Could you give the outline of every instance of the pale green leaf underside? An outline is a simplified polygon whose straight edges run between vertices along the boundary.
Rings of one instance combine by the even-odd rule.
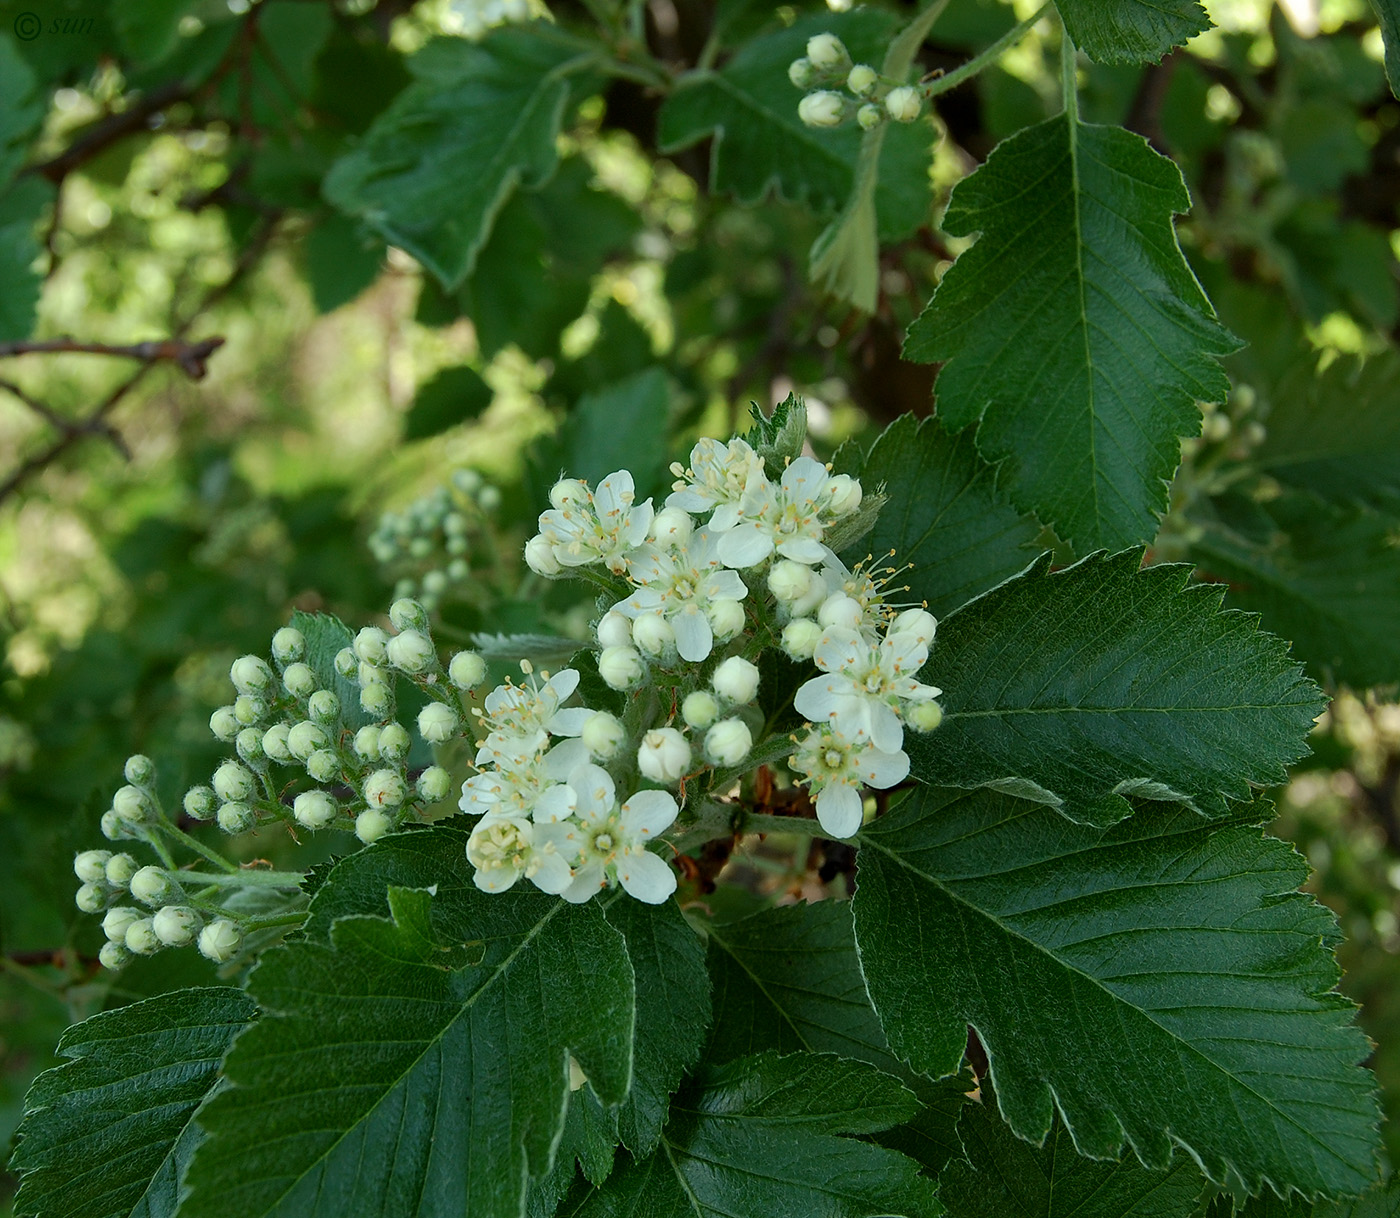
[[[496,30],[479,44],[455,38],[432,42],[409,63],[418,78],[380,115],[355,149],[336,162],[325,180],[325,194],[343,213],[360,217],[388,241],[415,256],[448,288],[455,288],[469,275],[497,212],[517,184],[538,185],[553,171],[557,158],[555,142],[573,78],[596,65],[594,53],[540,22],[527,26]]]
[[[1075,44],[1097,61],[1107,63],[1157,61],[1169,50],[1210,27],[1212,23],[1198,0],[1056,0],[1056,5]]]
[[[237,1044],[225,1064],[230,1086],[209,1104],[199,1118],[209,1135],[190,1168],[184,1218],[259,1218],[369,1213],[518,1218],[529,1176],[548,1172],[566,1111],[570,1054],[583,1066],[598,1096],[611,1105],[625,1100],[631,1080],[634,1009],[633,976],[621,935],[607,925],[597,904],[578,907],[535,893],[483,894],[471,884],[462,854],[466,834],[455,826],[394,837],[339,864],[314,898],[319,917],[334,916],[327,941],[309,937],[267,953],[249,983],[265,1015]],[[390,919],[356,913],[384,904],[382,853],[404,855],[400,865],[437,892],[389,887]],[[371,884],[356,881],[359,869],[369,873]]]
[[[1324,701],[1278,639],[1259,630],[1253,615],[1218,610],[1223,586],[1187,586],[1189,566],[1138,568],[1139,552],[1093,557],[1051,574],[1046,559],[943,621],[922,678],[943,688],[944,722],[930,735],[905,734],[914,776],[928,783],[965,787],[994,784],[1052,802],[1072,819],[1103,824],[1128,814],[1127,796],[1182,800],[1211,815],[1224,814],[1229,800],[1247,799],[1253,786],[1281,782],[1287,766],[1307,752],[1306,737]]]
[[[1128,1145],[1148,1167],[1162,1170],[1184,1146],[1215,1181],[1337,1195],[1362,1190],[1374,1175],[1377,1109],[1371,1077],[1360,1066],[1369,1045],[1352,1023],[1352,1005],[1333,990],[1339,973],[1330,950],[1338,935],[1331,912],[1293,889],[1306,877],[1306,864],[1290,848],[1247,825],[1212,826],[1186,809],[1154,804],[1108,830],[1072,825],[1047,808],[987,791],[962,794],[930,789],[863,831],[854,915],[863,968],[890,1044],[917,1069],[937,1074],[959,1067],[968,1024],[976,1029],[989,1058],[1001,1112],[1017,1135],[1037,1143],[1049,1133],[1058,1109],[1080,1154],[1113,1159]]]
[[[1190,206],[1179,170],[1138,136],[1118,128],[1085,124],[1061,114],[1000,143],[983,166],[955,187],[943,225],[952,236],[982,234],[949,270],[908,336],[906,356],[924,362],[945,362],[936,386],[939,416],[952,432],[977,422],[977,447],[990,462],[1002,461],[1004,485],[1021,509],[1034,512],[1080,552],[1150,541],[1167,501],[1167,483],[1179,459],[1179,438],[1199,432],[1198,400],[1224,400],[1229,385],[1216,359],[1239,345],[1218,323],[1177,245],[1171,217]]]
[[[895,1152],[837,1135],[874,1133],[913,1115],[916,1103],[899,1082],[865,1064],[822,1054],[777,1055],[769,1052],[705,1071],[673,1104],[660,1149],[648,1159],[623,1162],[601,1188],[579,1187],[560,1209],[560,1218],[865,1218],[890,1215],[930,1218],[942,1212],[929,1181],[918,1175],[914,1162]]]
[[[216,1085],[220,1063],[232,1040],[256,1013],[255,1003],[241,991],[230,988],[202,988],[169,993],[95,1016],[67,1031],[59,1045],[59,1054],[73,1059],[39,1076],[26,1098],[26,1114],[11,1167],[22,1176],[15,1214],[63,1218],[171,1218],[178,1202],[180,1175],[201,1135],[193,1120],[195,1110]]]

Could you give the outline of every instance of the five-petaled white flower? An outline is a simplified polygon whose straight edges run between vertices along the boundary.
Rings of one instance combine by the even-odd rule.
[[[667,508],[678,508],[691,512],[704,512],[716,508],[715,529],[727,528],[737,521],[737,506],[753,481],[764,479],[764,462],[746,441],[735,438],[726,444],[713,438],[703,438],[692,448],[690,469],[683,469],[678,463],[672,466],[672,472],[680,478],[667,500]]]
[[[737,572],[724,568],[718,556],[718,539],[708,528],[695,530],[682,548],[664,548],[650,544],[641,548],[629,561],[629,578],[639,586],[632,595],[615,606],[616,611],[632,619],[652,612],[666,617],[675,633],[676,649],[681,658],[694,663],[709,657],[714,641],[713,630],[706,610],[715,600],[742,600],[749,591]]]
[[[825,524],[831,516],[826,488],[830,476],[826,468],[813,458],[799,457],[790,463],[776,486],[761,474],[750,479],[747,489],[730,516],[717,509],[710,526],[721,533],[717,554],[727,565],[740,569],[758,565],[776,552],[789,559],[809,565],[830,561],[834,556],[822,540]]]
[[[887,751],[873,747],[866,738],[852,739],[830,726],[814,726],[799,743],[790,760],[791,768],[806,776],[807,784],[815,799],[818,821],[826,832],[837,838],[849,837],[859,829],[863,819],[862,785],[884,790],[902,781],[909,773],[909,759],[902,750]]]
[[[647,539],[655,512],[650,498],[640,505],[635,504],[635,485],[631,474],[624,470],[606,476],[591,494],[585,492],[560,500],[564,505],[545,512],[539,517],[539,533],[549,545],[556,561],[567,568],[601,562],[617,575],[625,572],[627,554]]]
[[[575,769],[567,784],[576,792],[575,819],[562,824],[576,853],[573,879],[560,893],[568,902],[584,903],[615,879],[631,897],[653,905],[663,903],[676,889],[675,873],[663,859],[647,850],[646,845],[675,821],[678,809],[674,799],[664,791],[638,791],[618,807],[613,779],[603,768],[588,763]]]
[[[508,890],[523,876],[547,893],[558,894],[572,883],[572,874],[567,855],[572,848],[565,825],[559,824],[536,825],[524,817],[508,816],[486,816],[474,827],[466,848],[467,857],[475,869],[473,880],[481,890],[493,893]]]

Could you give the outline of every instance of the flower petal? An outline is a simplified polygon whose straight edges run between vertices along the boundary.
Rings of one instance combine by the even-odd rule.
[[[532,859],[533,871],[529,878],[540,890],[553,895],[561,894],[573,881],[573,873],[566,860],[558,853],[536,851]]]
[[[566,738],[556,745],[545,754],[541,768],[545,776],[556,781],[565,781],[574,769],[588,760],[589,756],[587,748],[579,738]]]
[[[823,464],[811,457],[799,456],[788,464],[781,477],[781,485],[791,501],[799,503],[815,499],[821,492],[830,476]]]
[[[644,850],[639,850],[620,857],[616,863],[617,878],[626,892],[633,897],[645,903],[656,905],[663,903],[675,892],[677,885],[675,873],[661,858]]]
[[[604,820],[613,813],[616,803],[615,787],[611,776],[604,769],[590,762],[575,767],[569,776],[568,784],[577,793],[576,815],[583,822],[590,823]]]
[[[632,837],[644,838],[651,837],[662,832],[674,822],[678,814],[678,808],[675,800],[668,792],[657,790],[645,790],[634,793],[621,807],[621,823]]]
[[[826,832],[836,838],[847,838],[855,834],[860,827],[863,819],[863,799],[856,788],[847,785],[833,784],[823,789],[816,798],[816,809],[818,821]]]
[[[586,707],[575,707],[559,711],[547,722],[546,727],[549,732],[557,736],[572,737],[580,735],[585,724],[595,711]]]
[[[572,787],[562,782],[546,789],[533,804],[532,817],[537,824],[544,824],[562,821],[571,816],[577,804],[577,795]]]
[[[675,630],[677,650],[682,659],[692,662],[701,662],[709,656],[713,645],[713,632],[708,620],[694,605],[689,605],[669,620]]]
[[[737,525],[732,529],[722,534],[719,543],[719,555],[728,567],[743,569],[763,561],[774,551],[772,537],[756,523],[747,521]]]
[[[588,901],[606,886],[606,879],[602,863],[593,862],[574,873],[572,881],[558,894],[570,903],[581,904]]]
[[[866,700],[869,710],[869,734],[872,745],[877,749],[887,752],[895,752],[900,750],[903,742],[903,729],[899,718],[888,704],[872,700]]]
[[[513,867],[476,868],[473,878],[477,887],[484,892],[493,893],[504,892],[513,886],[519,878],[520,872]]]
[[[866,784],[876,789],[887,789],[903,781],[908,775],[911,761],[903,751],[887,752],[876,749],[869,749],[860,755],[857,764],[857,769]]]

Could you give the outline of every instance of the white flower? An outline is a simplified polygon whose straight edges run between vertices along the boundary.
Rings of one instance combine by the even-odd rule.
[[[753,478],[763,478],[764,462],[744,440],[735,438],[726,444],[711,438],[703,438],[692,448],[690,469],[684,469],[678,464],[672,465],[672,472],[681,480],[675,483],[666,505],[691,512],[704,512],[714,508],[729,507],[729,513],[712,518],[712,527],[719,529],[730,527],[737,518],[733,513]]]
[[[729,718],[714,724],[706,734],[704,742],[705,755],[713,764],[726,767],[736,765],[747,757],[752,747],[752,735],[748,727],[738,718]]]
[[[542,890],[554,894],[562,892],[572,881],[572,873],[565,851],[571,851],[567,828],[561,825],[536,825],[522,817],[488,817],[479,822],[473,830],[466,847],[467,857],[475,869],[473,879],[478,888],[487,892],[501,892],[510,888],[524,875]]]
[[[647,539],[654,515],[651,499],[635,506],[635,485],[631,474],[624,470],[607,475],[588,498],[568,497],[562,505],[539,516],[539,533],[551,547],[553,558],[564,567],[581,566],[601,562],[617,575],[626,571],[628,554]]]
[[[928,648],[911,633],[894,634],[873,645],[857,631],[835,626],[824,633],[814,652],[813,659],[823,673],[801,685],[794,699],[795,708],[812,722],[835,721],[838,731],[850,738],[865,736],[877,748],[891,753],[901,748],[903,737],[900,715],[902,703],[927,701],[937,697],[942,690],[916,681],[915,676],[927,660]]]
[[[484,770],[463,782],[459,808],[468,814],[488,816],[533,817],[539,821],[549,821],[568,814],[567,795],[555,792],[567,775],[588,758],[587,746],[580,740],[568,739],[545,752],[546,737],[542,732],[530,740],[517,742],[513,753],[507,750],[505,739],[499,742],[501,746],[488,756],[478,753],[477,765],[493,761],[498,769]]]
[[[596,766],[581,766],[570,778],[569,784],[579,794],[575,821],[567,826],[568,839],[578,858],[571,881],[560,894],[573,904],[585,902],[616,879],[630,896],[651,904],[661,904],[676,890],[675,872],[658,856],[650,853],[645,845],[671,825],[679,812],[674,799],[663,791],[645,791],[634,794],[618,808],[614,784],[607,772]]]
[[[485,699],[486,722],[492,732],[527,737],[541,730],[560,736],[577,737],[593,712],[585,706],[560,710],[561,705],[576,691],[580,678],[578,671],[566,668],[540,682],[525,664],[528,679],[525,685],[504,684],[495,688]]]
[[[715,692],[732,703],[743,704],[751,702],[757,695],[760,678],[759,670],[754,664],[740,656],[731,656],[722,662],[714,671],[711,681]]]
[[[638,766],[644,776],[658,783],[668,784],[677,781],[687,772],[691,759],[691,748],[683,734],[672,728],[658,728],[647,732],[643,737],[637,756]]]
[[[722,532],[718,548],[719,557],[728,565],[740,569],[760,564],[775,552],[800,563],[814,564],[831,560],[831,551],[822,542],[824,527],[822,516],[828,500],[826,489],[829,475],[825,467],[813,458],[799,457],[790,463],[776,486],[765,478],[753,480],[738,506],[737,523]]]
[[[669,622],[675,633],[677,653],[690,662],[704,661],[712,650],[715,635],[708,612],[715,603],[741,600],[749,591],[737,572],[724,568],[718,556],[719,539],[708,528],[693,531],[683,548],[665,549],[651,545],[642,548],[629,564],[628,577],[640,587],[631,596],[613,607],[618,612],[635,620],[646,614],[659,614]]]
[[[899,783],[909,774],[909,758],[901,751],[885,751],[873,747],[864,739],[852,739],[828,726],[814,726],[794,752],[789,763],[795,771],[806,776],[807,784],[815,799],[818,820],[826,832],[837,838],[849,837],[859,829],[863,818],[862,785],[884,790]]]

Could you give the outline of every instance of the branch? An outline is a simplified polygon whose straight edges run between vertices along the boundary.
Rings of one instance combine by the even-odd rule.
[[[127,135],[145,128],[150,117],[176,102],[188,98],[192,93],[183,81],[172,81],[162,85],[132,103],[129,107],[102,120],[66,149],[51,159],[28,167],[28,172],[36,173],[57,185],[72,171]]]
[[[71,419],[56,411],[45,403],[35,398],[11,381],[0,379],[0,389],[14,396],[63,436],[71,436],[75,440],[85,435],[100,435],[108,440],[126,460],[130,460],[130,451],[123,438],[109,422],[100,418]]]
[[[83,342],[66,337],[50,340],[22,341],[0,343],[0,358],[39,353],[82,353],[131,358],[151,363],[167,361],[177,364],[191,379],[200,380],[206,375],[208,358],[226,341],[221,337],[213,337],[192,343],[176,338],[121,345]]]

